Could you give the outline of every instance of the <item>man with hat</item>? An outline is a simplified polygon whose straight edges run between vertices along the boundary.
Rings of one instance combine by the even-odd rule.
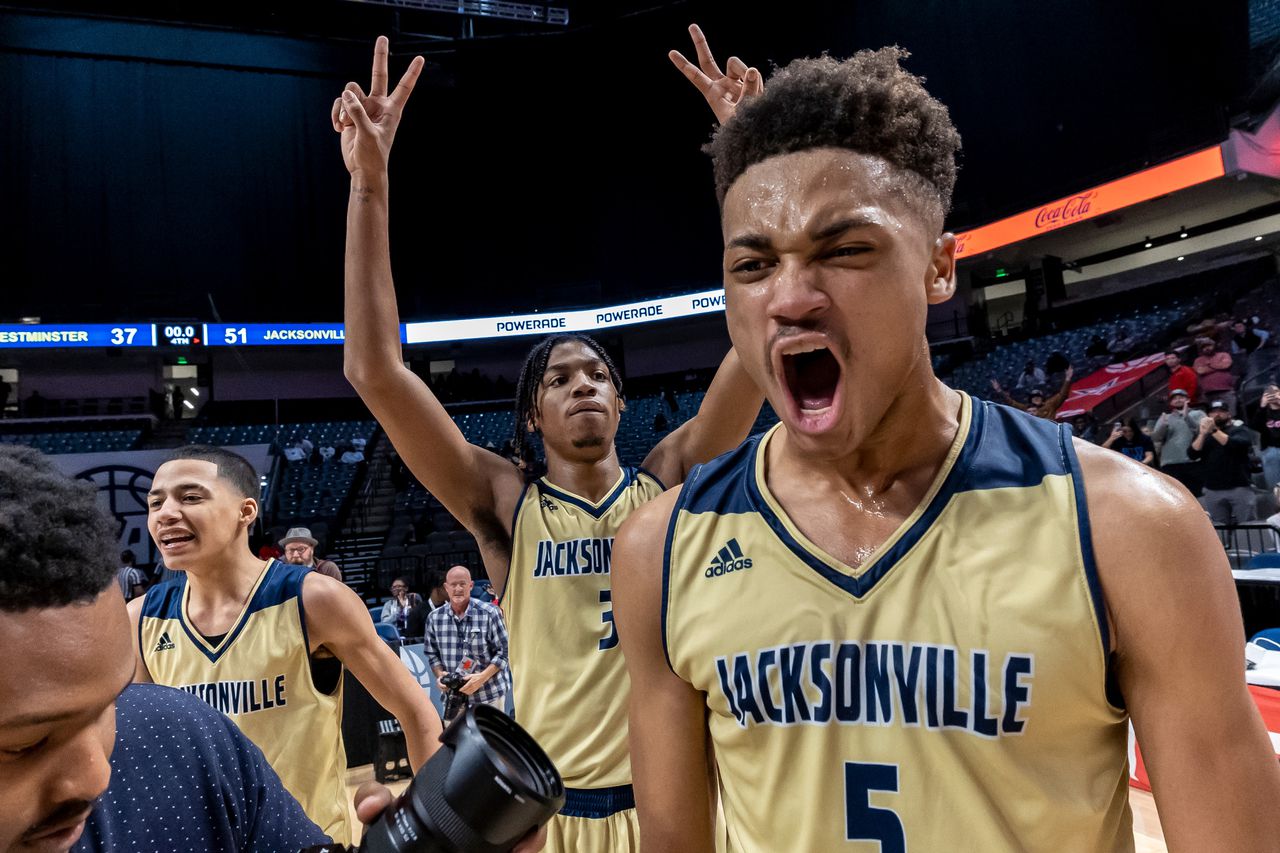
[[[1196,434],[1187,452],[1191,460],[1200,460],[1204,489],[1200,502],[1215,525],[1238,524],[1256,520],[1255,500],[1251,485],[1249,454],[1251,447],[1251,439],[1242,424],[1233,421],[1227,402],[1217,400],[1210,405],[1208,415],[1201,419]]]
[[[1169,410],[1158,418],[1151,435],[1159,450],[1158,456],[1161,470],[1182,484],[1194,495],[1199,496],[1202,485],[1201,462],[1191,460],[1188,454],[1189,448],[1198,431],[1200,423],[1205,416],[1200,410],[1190,408],[1190,394],[1184,387],[1173,387],[1170,391],[1168,400]]]
[[[314,550],[319,542],[313,538],[309,529],[304,527],[295,527],[288,530],[286,536],[278,542],[283,550],[284,560],[290,564],[309,567],[315,571],[329,576],[340,582],[344,580],[341,571],[334,561],[323,559],[316,561]]]

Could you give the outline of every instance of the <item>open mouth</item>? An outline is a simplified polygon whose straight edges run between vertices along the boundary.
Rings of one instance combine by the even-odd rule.
[[[817,342],[791,344],[781,355],[782,376],[793,408],[793,418],[801,429],[807,432],[819,432],[828,427],[835,419],[840,390],[841,366],[829,348]]]
[[[184,533],[177,533],[165,534],[160,537],[160,544],[162,548],[166,548],[175,547],[183,543],[193,541],[195,537],[193,534],[182,532]]]

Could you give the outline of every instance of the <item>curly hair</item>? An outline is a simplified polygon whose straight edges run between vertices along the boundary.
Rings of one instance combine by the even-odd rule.
[[[960,138],[945,106],[925,91],[922,78],[905,71],[899,63],[910,54],[898,46],[863,51],[842,62],[828,56],[795,60],[773,73],[762,94],[741,104],[732,119],[721,126],[703,150],[712,157],[717,196],[722,206],[731,184],[752,165],[774,156],[821,147],[843,148],[881,158],[902,172],[901,177],[925,205],[924,212],[940,225],[949,210],[956,177]]]
[[[58,471],[40,452],[24,446],[0,446],[0,612],[20,612],[37,608],[51,608],[92,601],[115,580],[118,567],[114,559],[120,546],[113,525],[97,504],[95,489],[88,483],[72,480]]]

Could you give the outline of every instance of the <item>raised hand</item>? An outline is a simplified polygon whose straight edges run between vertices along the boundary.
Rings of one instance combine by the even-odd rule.
[[[341,147],[345,165],[352,174],[386,171],[390,151],[404,106],[416,83],[425,62],[421,56],[415,57],[392,93],[387,94],[389,44],[386,37],[381,36],[376,40],[370,89],[367,95],[356,82],[348,83],[341,96],[334,101],[331,111],[331,120],[334,130],[341,134]]]
[[[739,105],[747,98],[761,94],[763,90],[763,79],[758,69],[748,66],[735,56],[730,57],[724,73],[720,69],[711,53],[705,36],[697,25],[693,24],[689,28],[698,61],[696,65],[675,49],[668,54],[673,63],[705,98],[719,122],[723,124],[731,118]]]

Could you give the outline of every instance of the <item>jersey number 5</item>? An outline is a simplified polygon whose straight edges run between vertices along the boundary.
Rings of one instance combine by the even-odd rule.
[[[598,649],[603,651],[616,647],[619,643],[612,608],[602,612],[601,621],[609,627],[609,634],[598,642]],[[599,599],[602,604],[611,604],[611,589],[600,590]]]
[[[906,853],[906,843],[903,825],[898,815],[892,810],[870,806],[870,791],[898,792],[898,765],[888,764],[845,762],[846,823],[846,839],[850,841],[879,841],[880,853]]]

